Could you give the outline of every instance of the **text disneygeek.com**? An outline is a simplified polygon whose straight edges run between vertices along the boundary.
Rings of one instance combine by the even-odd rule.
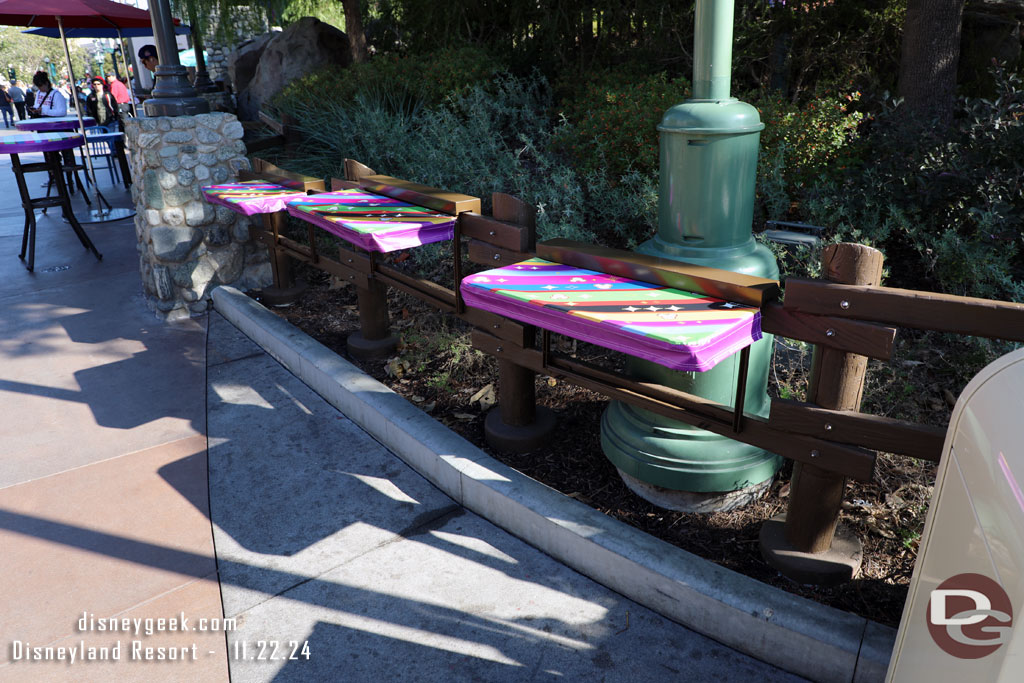
[[[73,664],[77,662],[107,661],[195,661],[204,656],[218,655],[218,650],[201,649],[197,644],[170,646],[155,645],[146,641],[145,637],[168,633],[213,633],[234,631],[237,625],[235,618],[189,618],[182,612],[171,618],[101,618],[85,611],[77,622],[78,633],[124,634],[127,639],[114,641],[107,645],[87,645],[84,640],[59,646],[35,644],[19,640],[11,641],[11,662],[58,661]],[[308,641],[268,641],[249,642],[233,641],[228,651],[229,658],[237,660],[269,660],[310,659]]]

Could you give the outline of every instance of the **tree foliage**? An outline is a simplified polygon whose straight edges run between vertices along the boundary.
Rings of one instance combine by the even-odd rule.
[[[6,78],[8,68],[13,68],[18,79],[28,83],[37,70],[44,70],[47,57],[55,65],[59,74],[66,74],[67,70],[65,53],[60,39],[25,34],[22,27],[0,26],[0,69]],[[89,54],[83,45],[86,41],[71,39],[68,44],[76,77],[83,78],[86,64],[91,62]]]
[[[341,0],[264,0],[258,3],[253,3],[246,0],[171,0],[172,14],[181,17],[195,16],[197,20],[193,26],[207,40],[213,40],[230,45],[268,30],[273,26],[284,27],[303,17],[310,16],[344,29],[344,14]]]

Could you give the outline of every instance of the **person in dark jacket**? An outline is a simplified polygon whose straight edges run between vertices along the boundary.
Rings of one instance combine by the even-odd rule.
[[[89,116],[96,120],[97,125],[118,128],[119,124],[119,110],[117,102],[109,90],[105,81],[102,77],[96,76],[91,79],[92,92],[86,100],[86,111]]]

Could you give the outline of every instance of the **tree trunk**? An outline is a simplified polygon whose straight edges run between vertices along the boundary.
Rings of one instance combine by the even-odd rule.
[[[960,47],[961,21],[965,0],[908,0],[902,44],[898,89],[909,114],[938,117],[940,121],[947,122],[951,119],[955,98],[956,78]]]
[[[364,63],[367,59],[367,48],[365,35],[361,19],[360,0],[342,0],[343,9],[345,18],[345,28],[349,43],[352,63]]]

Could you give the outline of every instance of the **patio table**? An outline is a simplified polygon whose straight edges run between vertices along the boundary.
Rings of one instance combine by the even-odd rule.
[[[77,116],[66,116],[62,117],[42,117],[32,118],[16,122],[15,125],[18,130],[29,132],[48,132],[75,131],[79,129],[79,121]],[[82,116],[82,122],[86,127],[95,126],[96,122],[92,117]]]
[[[761,338],[760,312],[758,307],[535,258],[509,266],[485,271],[464,278],[461,284],[462,296],[468,305],[653,362],[675,370],[701,373]]]
[[[298,198],[287,203],[289,214],[319,227],[367,251],[389,252],[453,239],[456,216],[440,212],[393,198],[376,194],[362,189],[346,189]]]
[[[19,131],[32,132],[69,132],[78,131],[80,124],[77,116],[65,116],[61,117],[38,117],[15,122],[15,126]],[[65,161],[63,170],[67,175],[69,184],[77,183],[78,189],[82,191],[87,203],[91,204],[86,194],[82,183],[77,173],[80,170],[84,170],[84,164],[76,164],[71,150],[66,150],[63,155]],[[96,124],[93,118],[85,116],[81,121],[86,127]],[[72,193],[75,186],[72,184]]]
[[[19,256],[23,261],[27,258],[26,266],[29,271],[34,271],[35,242],[36,230],[35,210],[61,206],[65,220],[69,223],[84,247],[92,252],[99,261],[102,257],[73,213],[68,188],[64,180],[61,153],[84,145],[83,134],[70,132],[46,132],[11,135],[0,138],[0,154],[10,154],[25,217],[22,246]],[[24,173],[48,171],[57,189],[57,195],[35,198],[30,195],[25,179]],[[21,163],[19,153],[44,153],[43,163]]]

